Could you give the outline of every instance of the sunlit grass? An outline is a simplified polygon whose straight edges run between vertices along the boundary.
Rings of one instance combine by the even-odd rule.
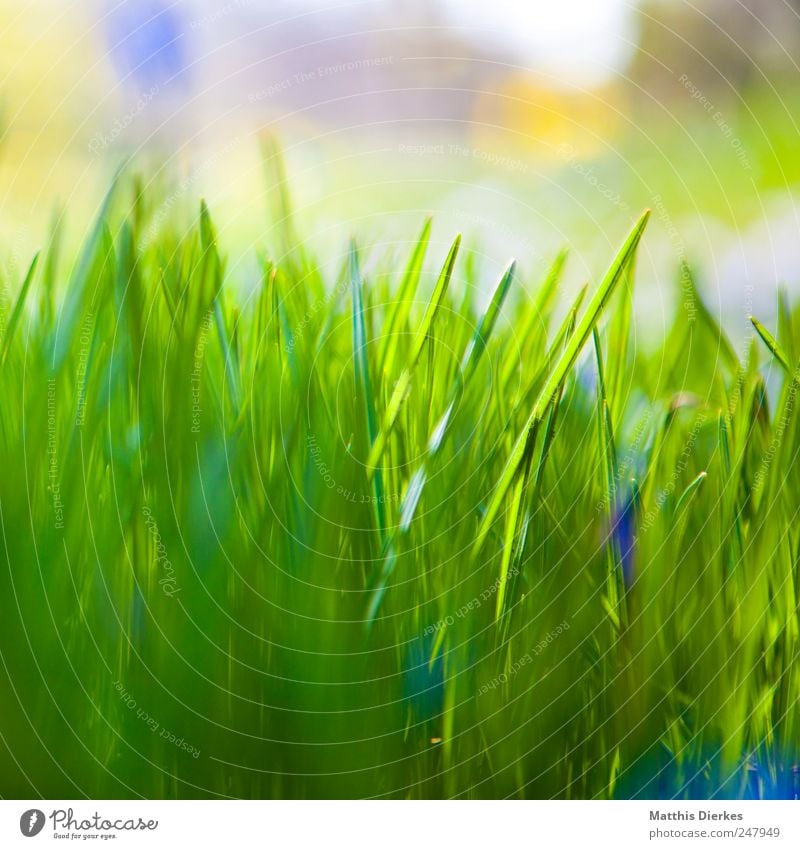
[[[675,269],[681,304],[662,348],[646,355],[632,343],[634,259],[648,216],[635,223],[605,275],[559,311],[563,252],[542,281],[520,281],[514,264],[497,277],[488,304],[476,303],[477,279],[457,236],[449,247],[431,243],[429,221],[400,265],[391,256],[364,259],[357,241],[344,252],[334,279],[286,223],[278,256],[259,255],[260,281],[252,295],[237,286],[205,204],[192,231],[177,234],[136,182],[118,181],[67,278],[57,238],[31,266],[2,322],[0,500],[3,535],[0,790],[4,796],[425,796],[626,797],[792,796],[797,792],[798,618],[797,313],[783,306],[775,335],[759,323],[743,364],[700,300],[688,268]],[[277,197],[275,216],[290,222],[286,192]],[[764,377],[779,385],[771,409]]]

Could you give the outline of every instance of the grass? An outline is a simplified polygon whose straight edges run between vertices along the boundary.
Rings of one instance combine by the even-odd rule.
[[[0,633],[0,794],[21,797],[792,797],[798,793],[798,425],[796,409],[799,314],[783,302],[775,335],[759,322],[743,363],[705,308],[687,266],[675,271],[679,305],[671,332],[654,354],[633,346],[635,257],[648,215],[636,222],[606,272],[561,313],[559,282],[568,256],[561,252],[543,281],[522,281],[513,263],[500,276],[485,308],[471,295],[480,281],[465,248],[432,243],[429,220],[402,260],[393,254],[366,257],[354,241],[334,274],[299,241],[279,168],[274,216],[283,221],[277,259],[259,253],[259,284],[238,288],[204,203],[191,231],[179,234],[138,181],[118,178],[74,264],[66,262],[56,236],[21,281],[5,281],[18,295],[2,316],[0,502],[3,540]]]

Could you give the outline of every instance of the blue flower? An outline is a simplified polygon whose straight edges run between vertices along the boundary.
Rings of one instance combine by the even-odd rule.
[[[175,6],[152,0],[127,0],[109,12],[106,21],[111,59],[122,77],[132,79],[144,87],[163,86],[182,74],[186,66],[186,61],[181,20]]]

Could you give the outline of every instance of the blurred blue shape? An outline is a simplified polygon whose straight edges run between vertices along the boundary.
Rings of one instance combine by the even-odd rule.
[[[151,0],[124,0],[108,11],[105,21],[109,46],[109,56],[123,80],[132,81],[143,87],[163,86],[177,79],[181,79],[187,66],[183,22],[177,5]]]
[[[620,556],[623,579],[626,590],[630,589],[636,578],[635,569],[636,524],[635,507],[635,494],[629,494],[620,505],[618,502],[614,512],[611,529],[611,537],[618,550]]]
[[[411,641],[406,652],[405,663],[403,674],[403,693],[418,719],[432,719],[441,714],[444,700],[444,659],[441,650],[432,660],[431,656],[434,646],[435,634],[428,637],[418,637]]]

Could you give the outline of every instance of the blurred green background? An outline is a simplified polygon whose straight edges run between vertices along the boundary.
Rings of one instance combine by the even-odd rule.
[[[599,267],[636,211],[650,205],[655,213],[642,258],[638,313],[663,333],[673,302],[669,283],[682,253],[698,268],[705,297],[736,338],[745,332],[746,313],[772,314],[777,283],[796,286],[800,254],[797,238],[798,126],[798,2],[758,0],[732,4],[723,0],[567,0],[557,3],[389,0],[331,5],[313,0],[297,2],[59,2],[39,0],[28,4],[1,3],[0,100],[4,133],[0,157],[0,225],[6,234],[0,256],[16,278],[25,258],[43,243],[53,210],[70,206],[68,234],[90,219],[114,169],[132,157],[173,201],[207,197],[231,247],[241,255],[253,244],[271,244],[275,223],[269,219],[257,140],[265,129],[280,134],[303,233],[313,244],[340,252],[353,231],[378,243],[415,232],[425,211],[435,214],[434,238],[445,242],[457,230],[479,243],[486,264],[499,268],[512,255],[533,273],[565,242],[577,245],[569,282],[574,288]]]

